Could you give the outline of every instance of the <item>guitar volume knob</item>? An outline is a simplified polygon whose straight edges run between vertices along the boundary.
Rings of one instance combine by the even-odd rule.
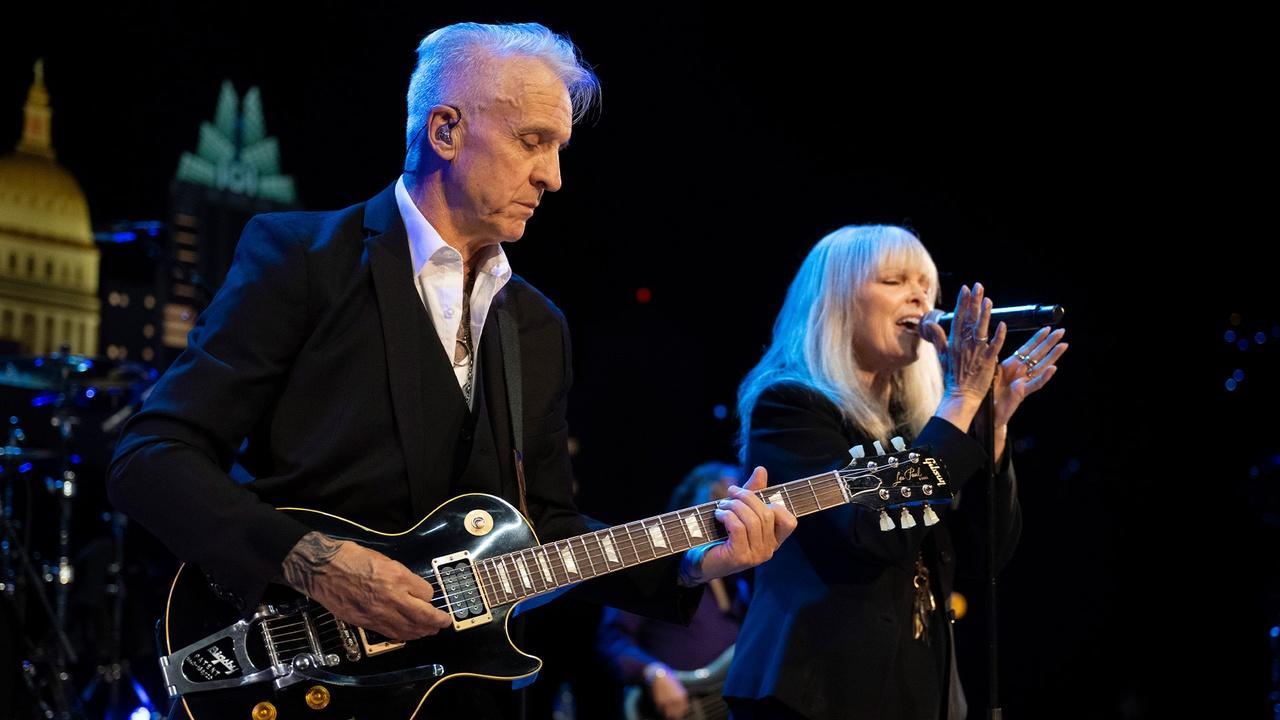
[[[306,703],[309,708],[313,710],[322,710],[328,707],[331,699],[330,692],[323,686],[317,685],[308,689],[305,698]]]
[[[493,529],[493,520],[491,515],[486,511],[478,509],[468,512],[464,519],[464,526],[467,532],[475,536],[481,536],[485,535]]]

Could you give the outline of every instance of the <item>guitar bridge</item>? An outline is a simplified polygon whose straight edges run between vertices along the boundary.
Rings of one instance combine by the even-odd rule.
[[[357,661],[361,659],[361,651],[357,641],[356,635],[348,624],[339,619],[335,619],[336,626],[342,645],[347,660],[353,662]]]
[[[475,573],[469,551],[463,551],[450,555],[436,558],[432,562],[446,606],[453,620],[454,629],[458,631],[488,623],[493,617],[483,593],[483,589]]]

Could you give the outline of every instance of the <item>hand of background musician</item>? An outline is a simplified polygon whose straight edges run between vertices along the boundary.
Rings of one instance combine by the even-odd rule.
[[[745,487],[729,486],[727,498],[720,500],[715,516],[728,530],[728,539],[709,547],[702,556],[700,565],[696,570],[699,582],[736,573],[758,565],[770,559],[775,551],[797,526],[797,518],[779,504],[767,504],[752,492],[764,490],[767,485],[767,473],[763,467],[757,467]]]
[[[318,532],[310,532],[295,545],[283,563],[284,579],[289,586],[315,600],[344,622],[377,632],[391,639],[403,641],[433,635],[451,623],[450,616],[432,605],[433,587],[402,564],[380,553],[352,542],[333,539]]]
[[[666,664],[655,662],[646,667],[644,673],[653,703],[665,720],[681,720],[689,710],[688,691]]]

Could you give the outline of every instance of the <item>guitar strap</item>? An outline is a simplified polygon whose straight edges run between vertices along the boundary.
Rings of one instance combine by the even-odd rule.
[[[502,352],[504,376],[513,443],[513,458],[519,494],[518,501],[518,508],[527,520],[529,516],[526,500],[526,486],[523,463],[523,415],[520,350],[517,324],[506,308],[500,305],[495,308],[496,317],[498,322]]]

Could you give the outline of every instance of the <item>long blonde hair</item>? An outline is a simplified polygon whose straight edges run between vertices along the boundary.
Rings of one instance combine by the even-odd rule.
[[[854,329],[861,320],[855,299],[863,284],[873,279],[886,262],[924,272],[930,277],[930,307],[937,304],[938,284],[936,267],[924,246],[910,231],[893,225],[845,226],[821,239],[807,255],[790,287],[774,325],[772,341],[757,365],[746,375],[738,391],[738,411],[741,423],[740,444],[743,455],[750,433],[751,414],[761,393],[771,385],[788,382],[806,386],[828,398],[850,423],[867,433],[869,438],[887,441],[897,427],[904,425],[914,436],[937,408],[944,386],[937,354],[926,340],[915,362],[893,374],[890,404],[900,413],[897,417],[870,397],[862,382],[853,347]]]

